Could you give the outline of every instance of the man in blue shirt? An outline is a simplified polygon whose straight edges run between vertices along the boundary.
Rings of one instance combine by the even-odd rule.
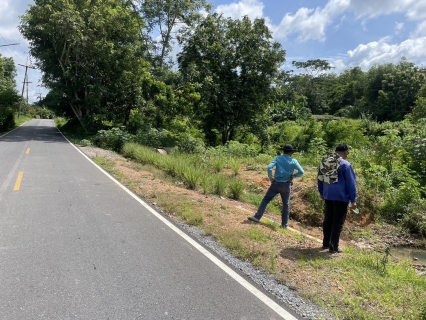
[[[349,203],[351,203],[351,209],[354,210],[357,208],[356,199],[357,195],[355,174],[351,164],[346,159],[349,153],[349,147],[345,144],[339,144],[335,150],[335,154],[330,154],[323,157],[318,174],[318,190],[322,199],[325,200],[325,214],[323,224],[323,245],[322,249],[328,249],[332,253],[342,252],[339,248],[339,239],[347,214]]]
[[[283,202],[281,227],[286,228],[288,227],[288,223],[290,210],[290,197],[293,178],[299,177],[303,175],[304,171],[296,159],[291,157],[296,150],[290,145],[286,145],[283,149],[284,154],[276,157],[273,160],[268,166],[268,177],[271,182],[271,185],[265,195],[255,215],[248,217],[248,219],[255,222],[259,222],[259,221],[263,215],[268,204],[277,194],[280,194]],[[275,166],[275,172],[273,177],[272,170]],[[294,173],[295,169],[298,172]]]

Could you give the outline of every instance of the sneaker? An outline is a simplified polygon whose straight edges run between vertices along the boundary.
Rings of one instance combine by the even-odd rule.
[[[329,251],[331,253],[342,253],[343,251],[342,250],[338,248],[339,249],[334,249],[330,248]]]
[[[324,246],[324,245],[319,249],[322,250],[330,249],[330,247],[328,246]]]
[[[260,220],[253,216],[249,216],[251,217],[248,217],[248,220],[255,222],[259,222]]]
[[[280,228],[285,229],[289,228],[288,227],[288,225],[280,225]]]

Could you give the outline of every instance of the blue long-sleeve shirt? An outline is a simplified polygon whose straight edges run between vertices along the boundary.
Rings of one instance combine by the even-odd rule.
[[[357,193],[356,186],[356,177],[353,169],[350,163],[342,158],[338,172],[338,182],[330,184],[327,184],[322,181],[318,180],[318,190],[321,196],[326,200],[332,200],[352,203],[356,202]]]
[[[268,176],[270,180],[274,180],[278,182],[287,182],[291,178],[299,177],[303,175],[304,171],[296,159],[291,158],[289,154],[285,154],[275,157],[273,160],[268,166]],[[275,166],[275,173],[273,178],[272,170]],[[297,170],[297,173],[294,173],[294,170]]]

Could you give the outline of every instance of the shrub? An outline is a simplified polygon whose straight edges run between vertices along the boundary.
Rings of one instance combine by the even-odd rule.
[[[416,233],[422,235],[424,238],[426,235],[426,200],[422,199],[416,199],[413,203],[409,204],[407,208],[407,212],[402,221],[402,225],[408,229],[412,233]]]
[[[205,150],[205,145],[203,141],[201,139],[197,138],[193,138],[190,134],[186,133],[180,135],[177,141],[177,147],[180,152],[188,154],[200,154],[204,152]]]
[[[84,147],[85,146],[91,146],[92,144],[92,143],[90,140],[86,139],[82,139],[79,143],[79,145]]]
[[[239,158],[248,157],[253,157],[257,155],[258,153],[255,147],[250,146],[246,144],[241,143],[237,141],[228,141],[225,145],[223,150],[228,156],[235,157],[241,157]]]
[[[368,142],[367,138],[363,135],[365,130],[362,126],[361,122],[357,120],[349,119],[338,119],[340,120],[329,121],[324,124],[324,139],[329,147],[333,147],[338,144],[344,142],[353,147],[358,148],[365,146]]]
[[[392,187],[386,192],[385,197],[385,201],[380,205],[379,210],[380,215],[382,219],[389,223],[395,224],[401,222],[404,218],[409,209],[409,205],[417,201],[420,197],[420,193],[417,187],[409,183],[401,183],[400,187]]]
[[[0,131],[6,131],[14,127],[15,125],[14,113],[11,108],[0,108]]]
[[[98,146],[105,149],[109,149],[120,153],[123,147],[126,142],[130,142],[134,139],[132,135],[124,131],[124,127],[117,128],[116,127],[109,130],[99,130],[94,139],[94,143]]]

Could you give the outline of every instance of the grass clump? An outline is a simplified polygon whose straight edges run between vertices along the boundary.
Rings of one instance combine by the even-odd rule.
[[[239,179],[232,179],[229,185],[230,193],[231,198],[237,200],[241,199],[241,197],[244,191],[245,187],[245,185],[243,181]]]
[[[221,174],[216,174],[213,178],[213,191],[215,195],[221,196],[225,194],[225,191],[227,187],[228,179],[225,175]]]
[[[202,172],[194,168],[190,167],[186,167],[184,170],[182,175],[183,175],[184,182],[188,187],[190,189],[195,190],[197,186],[197,185],[201,179],[202,175]]]
[[[248,238],[257,242],[266,242],[271,240],[271,234],[267,235],[266,235],[264,230],[263,228],[255,227],[254,228],[250,228],[248,231]]]

